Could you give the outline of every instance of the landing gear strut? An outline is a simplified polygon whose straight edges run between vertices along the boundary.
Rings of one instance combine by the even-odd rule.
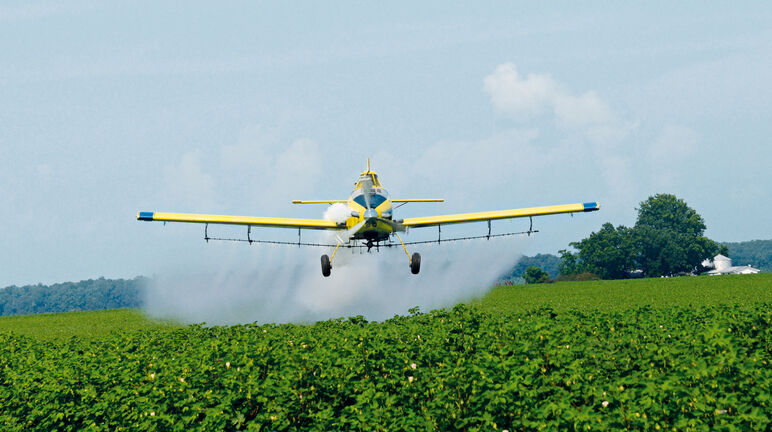
[[[406,247],[404,243],[398,234],[394,233],[399,240],[402,245],[405,252],[410,260],[410,263],[409,263],[412,274],[418,274],[420,270],[421,258],[420,254],[416,252],[411,256],[408,252]]]
[[[331,273],[332,263],[332,259],[334,259],[336,253],[341,244],[340,241],[335,248],[331,257],[325,254],[321,256],[321,261],[322,273],[324,277],[329,277]]]

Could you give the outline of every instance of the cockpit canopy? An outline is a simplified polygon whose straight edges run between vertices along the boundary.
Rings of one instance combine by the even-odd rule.
[[[365,181],[369,179],[372,183],[372,187],[383,187],[378,178],[377,174],[372,171],[365,171],[360,174],[360,176],[355,184],[356,188],[361,187],[363,181]]]

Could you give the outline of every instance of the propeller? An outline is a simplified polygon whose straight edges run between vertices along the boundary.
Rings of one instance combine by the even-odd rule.
[[[367,210],[371,209],[371,202],[370,200],[372,192],[372,188],[373,184],[372,180],[369,176],[361,182],[362,189]]]

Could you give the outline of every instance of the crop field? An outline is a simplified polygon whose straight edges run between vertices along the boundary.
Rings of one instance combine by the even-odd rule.
[[[224,327],[178,326],[139,320],[125,332],[106,323],[96,336],[70,329],[51,338],[40,331],[26,331],[28,317],[0,318],[0,431],[40,430],[440,430],[769,430],[772,424],[772,274],[754,276],[570,283],[496,288],[485,298],[445,310],[411,314],[380,322],[368,322],[360,317],[325,321],[310,325],[247,325]],[[89,322],[88,314],[67,315],[63,320]]]
[[[19,335],[29,336],[38,340],[60,340],[72,337],[87,339],[94,339],[107,336],[114,332],[121,332],[125,333],[140,330],[168,330],[181,327],[173,323],[149,319],[137,310],[127,309],[115,309],[113,310],[41,314],[0,317],[0,332],[12,332]]]

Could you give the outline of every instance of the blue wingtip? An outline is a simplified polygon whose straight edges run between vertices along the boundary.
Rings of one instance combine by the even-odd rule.
[[[153,221],[154,212],[139,212],[138,217],[137,219],[141,221]]]
[[[599,206],[597,202],[585,202],[587,203],[583,203],[585,213],[587,211],[595,211],[599,210]]]

